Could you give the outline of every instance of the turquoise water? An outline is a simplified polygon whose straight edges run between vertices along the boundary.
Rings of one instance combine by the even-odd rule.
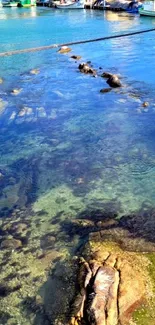
[[[3,267],[0,277],[2,281],[13,272],[12,263],[20,263],[16,268],[17,274],[26,265],[30,272],[29,278],[18,276],[16,280],[20,279],[21,289],[6,296],[0,292],[2,298],[2,324],[43,324],[44,320],[41,315],[38,321],[35,309],[28,316],[22,304],[27,297],[33,298],[46,280],[46,273],[42,268],[44,264],[49,267],[47,259],[38,265],[37,255],[48,253],[50,262],[59,257],[65,258],[75,253],[88,231],[83,234],[75,227],[77,218],[89,219],[99,213],[101,219],[106,214],[116,217],[133,214],[138,215],[154,215],[155,203],[155,128],[154,124],[155,110],[154,75],[155,43],[154,32],[146,34],[104,42],[73,46],[72,52],[65,55],[59,54],[56,49],[52,50],[0,58],[0,76],[5,80],[0,86],[0,175],[1,235],[0,240],[15,238],[22,241],[23,249],[14,251],[5,264],[4,251],[0,252],[0,256]],[[126,14],[94,11],[81,11],[65,12],[53,9],[41,8],[23,9],[0,9],[0,52],[46,45],[76,40],[93,38],[133,30],[149,28],[154,26],[155,20]],[[121,74],[123,88],[103,94],[99,90],[107,87],[106,81],[99,76],[95,78],[81,74],[78,70],[79,63],[70,58],[71,53],[82,56],[81,62],[90,61],[100,75],[103,70]],[[12,226],[26,222],[26,230],[17,232]],[[19,95],[13,94],[12,89],[20,89]],[[40,278],[33,284],[36,272]],[[54,319],[48,314],[47,324]],[[143,102],[149,102],[148,108],[143,107]],[[6,304],[10,307],[5,315]],[[34,74],[31,69],[36,69]],[[49,246],[48,240],[52,242]]]

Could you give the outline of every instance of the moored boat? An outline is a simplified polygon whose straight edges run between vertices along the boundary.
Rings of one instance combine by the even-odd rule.
[[[37,6],[49,6],[49,0],[37,0],[36,3]]]
[[[127,12],[132,14],[139,13],[139,10],[142,9],[143,9],[143,5],[142,2],[138,1],[131,1],[128,6],[126,10]]]
[[[60,1],[56,2],[55,3],[56,8],[63,9],[84,9],[84,0],[68,0],[64,1]]]
[[[14,1],[16,0],[12,1],[11,0],[9,1],[3,1],[2,4],[3,7],[17,7],[19,2],[20,1]]]
[[[2,1],[2,6],[5,7],[27,7],[36,6],[36,0],[8,0],[8,1],[6,0],[4,1]]]
[[[143,16],[155,17],[155,11],[151,11],[143,9],[140,9],[139,12],[140,15]]]
[[[144,3],[143,8],[140,9],[139,12],[140,15],[143,16],[155,17],[155,0],[154,1],[150,3],[151,2],[147,3],[148,2]]]
[[[18,6],[21,7],[27,7],[36,6],[36,0],[19,0],[18,2]]]

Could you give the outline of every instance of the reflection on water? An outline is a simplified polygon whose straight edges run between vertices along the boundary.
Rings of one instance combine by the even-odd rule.
[[[6,8],[0,7],[0,20],[3,19],[9,19],[26,18],[32,18],[38,16],[39,16],[46,13],[46,8],[44,8],[38,12],[38,11],[36,7],[32,7],[25,10],[26,9],[13,7],[11,8]]]
[[[82,56],[82,61],[90,60],[99,73],[105,70],[120,74],[124,88],[101,94],[100,89],[107,88],[106,81],[100,77],[96,78],[78,73],[78,64],[67,55],[61,56],[56,50],[3,58],[1,62],[1,75],[5,81],[0,86],[0,217],[0,242],[1,246],[0,257],[0,297],[1,301],[0,314],[2,324],[13,325],[18,324],[27,325],[58,324],[55,320],[60,312],[67,309],[66,295],[69,285],[69,273],[67,274],[65,261],[77,253],[77,250],[86,239],[89,232],[95,230],[106,214],[114,218],[129,214],[142,216],[144,220],[155,214],[155,185],[154,116],[155,112],[154,75],[152,64],[154,57],[154,36],[152,32],[149,36],[143,35],[110,42],[87,44],[73,48],[73,53]],[[33,8],[34,11],[23,11],[31,17],[31,13],[36,14],[36,20],[24,19],[20,30],[16,31],[21,23],[20,17],[14,21],[14,41],[10,35],[10,19],[3,22],[3,31],[2,50],[28,46],[42,44],[45,39],[49,42],[82,38],[84,29],[87,38],[133,28],[145,22],[137,18],[125,20],[116,14],[111,14],[118,18],[110,22],[103,18],[103,12],[87,12],[73,13],[74,20],[70,14],[54,11],[45,11],[44,16],[42,9]],[[149,250],[154,248],[154,238],[148,234],[143,237],[152,241]],[[23,12],[16,8],[10,15],[15,18]],[[141,226],[140,216],[137,220],[137,227]],[[56,274],[55,281],[47,275]],[[66,283],[62,282],[64,273]],[[142,235],[138,228],[138,236]],[[148,106],[142,104],[148,101]],[[82,21],[84,28],[80,27]],[[74,23],[79,20],[79,25]],[[106,17],[111,16],[107,12]]]

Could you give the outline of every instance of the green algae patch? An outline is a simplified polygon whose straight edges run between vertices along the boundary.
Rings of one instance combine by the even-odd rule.
[[[147,269],[148,269],[148,273],[149,279],[148,278],[149,286],[151,289],[152,290],[148,291],[148,304],[143,305],[142,308],[141,308],[134,312],[133,318],[135,322],[136,325],[144,325],[148,324],[150,325],[154,325],[155,315],[155,254],[153,253],[145,254],[145,255],[148,259],[149,263]]]
[[[136,252],[129,252],[121,248],[116,242],[107,240],[107,241],[102,242],[91,239],[91,236],[90,239],[86,245],[85,247],[84,254],[88,255],[91,252],[92,255],[95,254],[96,258],[100,260],[102,260],[102,253],[104,257],[104,252],[107,251],[113,254],[117,254],[123,258],[125,258],[129,260],[131,264],[133,264],[136,269],[140,271],[143,277],[145,277],[149,275],[148,270],[147,270],[150,264],[148,259],[146,255],[140,254]],[[99,233],[95,233],[93,234],[97,234]]]
[[[73,215],[77,215],[75,211],[73,212],[70,207],[72,206],[76,209],[82,210],[85,207],[83,203],[81,198],[75,196],[70,188],[64,185],[55,188],[49,191],[44,195],[40,196],[38,200],[34,203],[33,208],[35,212],[37,212],[43,210],[47,212],[51,217],[55,215],[63,209],[65,214],[69,216],[71,212]]]

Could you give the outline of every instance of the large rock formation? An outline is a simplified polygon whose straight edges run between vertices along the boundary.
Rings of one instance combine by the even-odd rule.
[[[113,243],[110,248],[104,244],[99,246],[97,251],[90,254],[86,259],[82,258],[78,277],[79,291],[73,305],[73,310],[69,325],[79,325],[83,324],[92,325],[124,325],[129,324],[133,311],[145,300],[146,292],[145,276],[140,267],[139,261],[139,257],[133,253],[124,253],[117,245]]]

